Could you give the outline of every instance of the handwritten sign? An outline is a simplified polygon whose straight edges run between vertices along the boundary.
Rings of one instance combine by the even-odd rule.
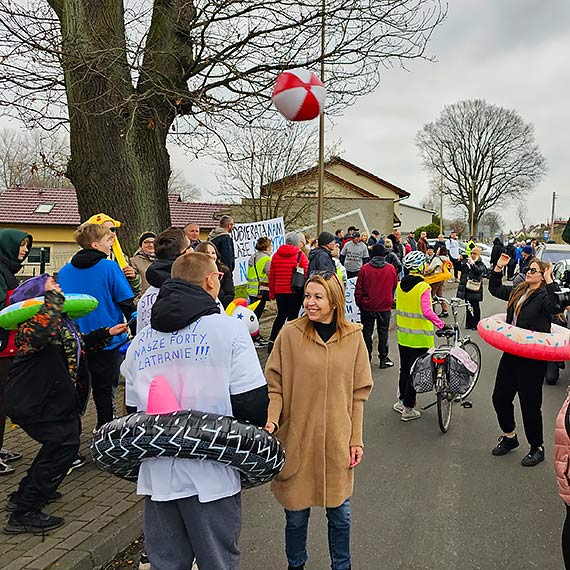
[[[285,230],[283,217],[273,219],[249,223],[235,224],[231,233],[234,244],[235,256],[235,268],[233,276],[234,284],[239,285],[247,283],[247,276],[248,260],[255,252],[255,244],[260,237],[266,236],[272,241],[272,251],[275,252],[279,247],[285,243]]]
[[[347,280],[346,289],[346,306],[345,304],[346,318],[350,321],[360,323],[361,319],[360,310],[356,303],[355,298],[355,290],[357,278],[354,277]]]

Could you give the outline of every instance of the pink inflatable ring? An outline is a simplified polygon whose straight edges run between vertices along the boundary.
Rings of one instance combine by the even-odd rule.
[[[497,314],[481,320],[478,324],[478,332],[482,339],[492,346],[502,351],[522,357],[532,359],[546,361],[561,361],[570,360],[570,330],[560,326],[553,324],[550,333],[536,332],[514,326],[506,322],[506,314]]]

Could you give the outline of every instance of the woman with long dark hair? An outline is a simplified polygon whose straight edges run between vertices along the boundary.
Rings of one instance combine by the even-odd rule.
[[[503,433],[498,439],[498,443],[491,453],[496,456],[502,456],[519,446],[515,423],[513,402],[517,393],[519,397],[525,434],[530,446],[528,454],[522,459],[521,464],[526,467],[535,466],[544,460],[542,411],[542,388],[546,367],[546,362],[503,353],[498,367],[493,395],[493,404]],[[515,287],[502,285],[502,271],[511,259],[507,254],[502,254],[496,263],[489,280],[489,291],[493,296],[507,301],[507,322],[515,326],[537,332],[550,332],[551,328],[552,316],[560,312],[552,276],[553,267],[551,262],[544,263],[535,258],[529,264],[524,282]]]

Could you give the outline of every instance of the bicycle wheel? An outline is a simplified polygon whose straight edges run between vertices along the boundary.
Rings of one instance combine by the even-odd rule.
[[[453,399],[448,399],[447,395],[443,392],[437,392],[437,406],[438,422],[440,430],[444,433],[447,433],[450,425],[452,413]]]
[[[480,349],[477,344],[470,340],[462,344],[461,348],[467,352],[471,358],[477,365],[477,372],[473,375],[471,384],[469,388],[462,396],[463,399],[468,397],[472,393],[479,378],[481,369],[481,353]]]

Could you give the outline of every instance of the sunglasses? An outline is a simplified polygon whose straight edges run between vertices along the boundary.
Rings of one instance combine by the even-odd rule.
[[[221,281],[223,278],[224,274],[223,272],[215,271],[208,274],[208,278],[211,275],[217,275],[219,281]]]
[[[526,273],[531,273],[529,274],[533,275],[538,272],[538,273],[543,274],[543,272],[533,267],[534,268],[528,268],[526,271]]]
[[[108,228],[112,233],[116,233],[117,229],[117,228],[113,226]]]

